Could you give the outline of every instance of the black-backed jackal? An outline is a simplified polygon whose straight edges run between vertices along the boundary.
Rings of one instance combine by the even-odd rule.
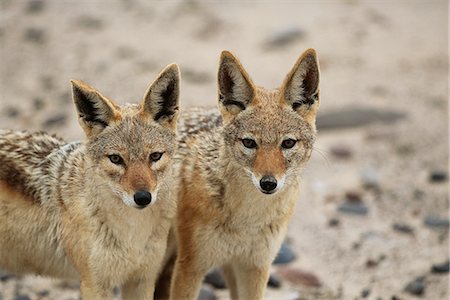
[[[172,158],[176,150],[176,126],[178,111],[179,85],[179,73],[177,65],[170,65],[163,70],[149,88],[141,104],[119,106],[82,81],[72,81],[73,95],[80,123],[87,137],[83,142],[67,143],[55,137],[42,133],[17,132],[0,130],[0,267],[16,273],[30,273],[47,276],[77,278],[81,280],[81,295],[83,299],[107,299],[112,297],[113,286],[122,286],[122,298],[127,299],[152,299],[155,279],[160,270],[166,246],[167,236],[177,206],[173,198],[169,196]]]
[[[198,120],[217,122],[214,118],[208,117],[208,113],[188,116],[183,121],[181,130],[185,137],[186,149],[180,153],[182,162],[179,186],[179,199],[176,223],[176,232],[178,243],[178,255],[172,280],[171,299],[196,299],[204,274],[213,266],[222,266],[233,299],[252,300],[262,299],[268,278],[270,265],[276,254],[285,235],[288,223],[299,195],[299,183],[300,171],[311,155],[316,132],[315,119],[319,103],[319,69],[315,50],[309,49],[302,54],[280,88],[272,90],[256,87],[240,63],[231,53],[224,51],[221,55],[218,74],[219,104],[223,125],[209,127]]]

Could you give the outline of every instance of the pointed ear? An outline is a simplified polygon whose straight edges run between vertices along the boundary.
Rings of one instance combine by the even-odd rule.
[[[121,119],[120,108],[111,101],[102,95],[96,90],[84,82],[77,80],[71,80],[73,101],[74,101],[77,111],[80,125],[88,136],[101,132],[104,128],[108,126],[113,122]]]
[[[178,116],[178,112],[180,77],[179,67],[175,64],[171,64],[161,71],[157,78],[150,86],[145,94],[142,106],[142,114],[148,118],[172,129],[176,129],[176,121]]]
[[[294,110],[306,118],[313,122],[315,119],[316,112],[319,104],[319,68],[317,55],[314,49],[308,49],[303,53],[287,76],[284,82],[281,90],[282,92],[282,103],[289,105]]]
[[[224,121],[229,120],[245,109],[251,104],[255,95],[255,87],[249,76],[235,56],[231,53],[227,51],[223,51],[220,58],[218,76],[219,101],[219,105]]]

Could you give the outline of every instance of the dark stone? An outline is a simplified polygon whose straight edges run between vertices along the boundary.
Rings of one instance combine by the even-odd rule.
[[[362,202],[362,198],[360,193],[353,191],[349,191],[345,193],[345,198],[347,202],[356,203],[360,203]]]
[[[442,170],[432,170],[429,177],[429,181],[435,183],[439,183],[444,182],[448,180],[448,175],[446,171]]]
[[[31,298],[29,296],[25,295],[19,295],[15,297],[14,300],[31,300]]]
[[[214,288],[219,289],[225,289],[226,287],[226,283],[219,269],[215,268],[206,275],[204,279],[204,282],[209,284],[213,286]]]
[[[40,110],[45,107],[45,101],[41,98],[38,97],[33,99],[33,105],[36,110]]]
[[[59,126],[65,124],[67,120],[67,115],[66,115],[62,113],[51,117],[44,121],[42,125],[45,127]]]
[[[217,298],[213,290],[213,289],[210,288],[206,286],[203,286],[200,291],[197,300],[216,300]]]
[[[424,224],[428,227],[432,229],[449,229],[450,224],[449,219],[445,218],[441,218],[433,216],[426,216],[424,222]]]
[[[362,298],[366,298],[370,295],[370,291],[371,292],[369,288],[366,288],[362,290],[361,295]]]
[[[328,221],[328,226],[331,227],[335,227],[339,226],[340,222],[340,220],[336,218],[333,218]]]
[[[276,265],[279,264],[286,264],[291,262],[295,260],[296,259],[296,255],[286,243],[283,243],[275,259],[272,264]]]
[[[11,279],[15,278],[15,275],[8,273],[5,271],[0,270],[0,281],[3,282],[9,281]]]
[[[395,295],[394,294],[391,298],[391,300],[402,300],[400,298]]]
[[[410,225],[402,223],[394,223],[392,227],[395,231],[402,233],[409,234],[414,234],[414,230]]]
[[[281,280],[276,276],[272,274],[271,274],[268,280],[268,286],[272,288],[280,288],[282,284]]]
[[[24,37],[25,39],[30,42],[38,44],[42,44],[44,43],[46,39],[45,32],[43,29],[39,28],[28,28],[25,30]]]
[[[353,107],[342,108],[336,111],[322,113],[317,116],[317,128],[320,130],[331,130],[349,128],[359,127],[378,122],[386,124],[391,124],[406,117],[407,113],[389,110],[381,110],[365,107]]]
[[[330,148],[330,153],[335,157],[341,159],[348,159],[352,157],[353,153],[353,151],[347,145],[339,144],[335,144],[337,145],[332,145]]]
[[[433,265],[431,270],[433,274],[434,273],[439,273],[437,274],[448,273],[449,271],[450,265],[450,261],[449,261],[442,263]]]
[[[424,294],[426,286],[425,285],[425,277],[419,277],[409,283],[407,285],[405,288],[405,292],[406,292],[413,295],[420,296]]]
[[[299,28],[293,27],[284,29],[275,32],[269,36],[263,44],[264,48],[269,49],[280,49],[289,45],[301,39],[305,36],[305,31]]]
[[[288,267],[285,267],[278,269],[277,274],[289,282],[294,285],[299,285],[307,287],[311,287],[318,288],[322,286],[322,284],[317,276],[312,273],[303,271],[299,269]]]
[[[28,1],[27,4],[26,11],[33,14],[35,13],[39,13],[43,11],[45,7],[45,2],[42,0],[30,0],[32,1]]]
[[[361,215],[367,215],[368,213],[368,207],[363,203],[359,203],[349,202],[347,201],[343,203],[338,207],[338,211],[341,212],[350,214]]]
[[[20,115],[20,111],[15,107],[9,106],[11,107],[7,107],[5,111],[7,116],[10,118],[14,118],[19,116]]]
[[[45,297],[49,296],[50,292],[50,291],[45,289],[43,290],[42,290],[38,292],[37,293],[38,296],[41,297]]]

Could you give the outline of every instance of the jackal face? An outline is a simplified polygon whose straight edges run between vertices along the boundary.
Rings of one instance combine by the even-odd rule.
[[[177,65],[173,64],[165,68],[148,89],[141,104],[119,106],[91,87],[80,81],[72,81],[73,97],[79,117],[79,123],[87,135],[86,150],[86,155],[94,172],[98,175],[95,180],[101,180],[93,186],[106,186],[128,206],[139,208],[143,208],[157,200],[157,192],[169,170],[176,146],[175,134],[178,111],[179,85],[179,71]]]
[[[319,70],[317,57],[314,49],[309,49],[302,54],[279,88],[271,91],[255,86],[247,73],[239,62],[230,52],[224,51],[221,56],[218,75],[219,97],[219,105],[224,123],[225,152],[248,172],[249,178],[262,193],[272,194],[282,189],[285,184],[297,177],[300,170],[310,157],[315,139],[315,118],[319,103]]]

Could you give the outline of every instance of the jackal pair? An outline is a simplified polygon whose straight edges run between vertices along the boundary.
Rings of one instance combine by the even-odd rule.
[[[319,71],[315,51],[310,49],[301,56],[279,89],[272,90],[256,87],[237,59],[226,50],[221,54],[218,76],[220,114],[205,110],[194,110],[184,113],[179,121],[178,140],[176,136],[179,90],[179,73],[176,64],[166,67],[148,89],[140,105],[119,106],[81,81],[72,81],[73,97],[81,125],[87,137],[86,141],[67,144],[58,138],[42,133],[0,131],[0,267],[13,272],[81,279],[81,294],[83,299],[110,299],[113,286],[121,286],[123,299],[152,299],[157,277],[170,254],[167,248],[170,227],[175,227],[178,252],[170,297],[174,299],[195,299],[204,275],[212,266],[222,266],[233,299],[262,299],[271,264],[279,248],[299,193],[299,171],[310,157],[315,137],[315,118],[319,103]]]

